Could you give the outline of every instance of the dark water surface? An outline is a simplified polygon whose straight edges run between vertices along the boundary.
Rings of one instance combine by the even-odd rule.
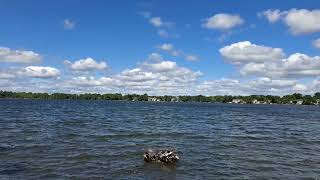
[[[312,106],[259,105],[240,105],[196,103],[166,103],[103,101],[32,100],[0,100],[0,179],[160,179],[272,179],[320,179],[320,107]],[[176,166],[168,166],[144,163],[142,156],[145,149],[167,147],[177,149],[181,159]]]

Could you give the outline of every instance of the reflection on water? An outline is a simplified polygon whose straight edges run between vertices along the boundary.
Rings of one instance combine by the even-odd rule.
[[[149,179],[159,179],[159,177],[163,178],[164,179],[176,179],[176,165],[168,165],[160,163],[144,163],[143,169],[144,173],[144,176]]]
[[[41,100],[0,100],[0,179],[100,179],[168,179],[269,179],[276,178],[283,179],[320,178],[320,107],[312,106],[256,105],[241,105],[198,103],[166,103],[95,101]],[[159,149],[168,148],[177,150],[180,159],[176,166],[167,166],[157,163],[144,163],[143,154],[148,148]]]

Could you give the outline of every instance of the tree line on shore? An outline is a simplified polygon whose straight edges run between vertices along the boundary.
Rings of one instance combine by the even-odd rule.
[[[189,96],[185,95],[181,96],[170,96],[166,95],[162,96],[149,96],[146,94],[141,95],[137,94],[129,94],[123,95],[119,93],[100,94],[94,93],[78,94],[56,93],[49,94],[47,93],[18,92],[4,91],[0,91],[0,98],[9,98],[32,99],[56,99],[91,100],[114,100],[137,101],[160,101],[173,102],[210,102],[231,103],[254,104],[298,104],[311,105],[320,104],[320,92],[318,92],[313,95],[303,95],[299,93],[296,93],[289,95],[282,96],[266,95],[235,96],[228,95],[220,96],[205,96],[201,95],[193,96]]]

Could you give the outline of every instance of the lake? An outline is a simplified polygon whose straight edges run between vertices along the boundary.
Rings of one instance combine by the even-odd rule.
[[[0,179],[264,179],[320,179],[320,106],[269,105],[245,105],[201,103],[128,102],[120,101],[39,100],[0,100]],[[176,149],[180,157],[180,161],[174,166],[152,163],[144,163],[143,154],[146,149],[172,148]]]

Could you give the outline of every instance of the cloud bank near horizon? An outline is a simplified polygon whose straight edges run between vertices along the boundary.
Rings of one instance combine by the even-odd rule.
[[[118,73],[110,74],[105,61],[98,62],[91,58],[84,58],[73,62],[69,61],[64,62],[64,68],[58,69],[54,67],[44,66],[34,66],[18,67],[12,66],[0,69],[0,88],[4,90],[41,92],[55,92],[78,93],[94,92],[101,93],[136,93],[140,94],[147,93],[151,95],[195,95],[199,94],[208,95],[238,95],[261,94],[270,94],[281,95],[296,92],[304,93],[308,94],[316,92],[320,86],[320,57],[316,56],[312,57],[301,53],[296,53],[286,56],[281,48],[276,48],[254,44],[249,41],[242,41],[222,47],[219,51],[225,62],[235,67],[239,76],[236,78],[228,78],[224,77],[220,79],[204,80],[200,79],[205,75],[200,71],[194,70],[178,65],[175,61],[163,59],[161,55],[157,53],[150,54],[143,62],[138,64],[135,68],[125,69]],[[172,51],[174,47],[169,44],[164,44],[160,47],[164,50]],[[304,78],[311,78],[311,80],[306,82]],[[97,72],[103,73],[97,76]],[[72,73],[75,71],[79,73]]]

